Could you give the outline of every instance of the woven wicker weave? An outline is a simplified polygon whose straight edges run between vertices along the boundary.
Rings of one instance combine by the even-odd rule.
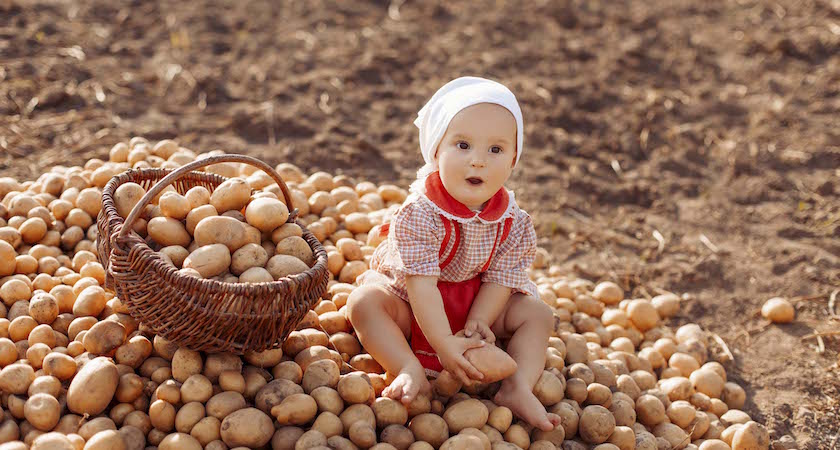
[[[297,213],[287,186],[271,167],[259,160],[242,155],[221,155],[199,160],[174,170],[160,169],[130,170],[113,178],[106,186],[102,194],[103,205],[97,221],[99,236],[97,247],[100,259],[106,270],[106,287],[112,288],[133,316],[157,334],[177,344],[194,350],[209,351],[228,351],[238,354],[278,347],[320,298],[326,289],[328,278],[326,251],[312,233],[295,220]],[[131,228],[147,204],[170,184],[181,194],[196,186],[202,186],[212,191],[227,178],[193,170],[219,162],[235,162],[253,165],[268,173],[280,187],[291,212],[288,221],[298,223],[304,230],[303,237],[314,252],[316,262],[309,270],[277,281],[251,284],[243,283],[225,283],[213,280],[195,278],[179,274],[176,268],[165,262],[154,248]],[[114,194],[119,185],[133,181],[148,191],[125,219],[118,215],[114,201]]]

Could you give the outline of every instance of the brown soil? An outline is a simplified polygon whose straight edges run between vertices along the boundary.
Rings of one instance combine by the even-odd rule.
[[[380,182],[409,183],[421,162],[413,120],[417,110],[436,88],[458,75],[476,74],[499,79],[517,93],[526,117],[526,153],[510,185],[538,224],[542,245],[550,249],[555,263],[586,277],[618,280],[635,296],[651,296],[662,290],[689,294],[676,324],[695,321],[723,337],[736,357],[729,376],[746,387],[750,397],[745,410],[769,427],[773,439],[792,434],[801,448],[826,449],[840,444],[839,338],[826,336],[822,354],[810,333],[840,329],[840,304],[829,312],[828,297],[840,284],[840,5],[836,1],[770,2],[743,0],[729,2],[681,1],[620,2],[572,0],[521,2],[345,2],[313,1],[284,4],[251,1],[131,2],[124,1],[48,2],[4,0],[0,2],[0,175],[32,180],[48,166],[80,164],[90,157],[106,157],[111,144],[139,134],[151,139],[174,138],[193,149],[248,153],[272,163],[291,161],[308,171],[325,170]],[[797,320],[792,325],[768,326],[757,313],[763,302],[774,295],[797,299]]]

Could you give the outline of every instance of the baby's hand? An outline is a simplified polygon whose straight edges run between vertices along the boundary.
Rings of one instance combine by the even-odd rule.
[[[465,337],[470,338],[476,335],[484,341],[491,344],[495,343],[496,338],[488,325],[481,321],[477,320],[468,320],[465,325],[464,332]]]
[[[464,352],[471,349],[484,346],[485,342],[475,338],[466,338],[453,335],[449,335],[441,341],[440,345],[435,349],[442,366],[461,381],[463,384],[471,384],[473,380],[479,381],[483,378],[483,374],[472,365],[464,356]]]

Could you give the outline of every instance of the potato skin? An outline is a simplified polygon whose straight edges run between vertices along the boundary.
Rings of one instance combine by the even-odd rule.
[[[590,405],[585,408],[579,422],[579,433],[583,440],[591,444],[600,444],[606,442],[610,435],[612,434],[615,427],[615,420],[611,412],[602,406]]]
[[[13,363],[3,368],[0,372],[0,390],[6,393],[19,394],[26,394],[29,387],[36,377],[33,368],[27,364]]]
[[[254,408],[245,408],[234,412],[223,419],[221,427],[221,436],[223,441],[230,447],[243,446],[253,448],[260,447],[268,443],[271,439],[273,434],[274,428],[273,422],[269,416],[258,409]]]
[[[686,447],[690,440],[688,435],[679,426],[669,423],[662,423],[653,428],[653,433],[655,437],[665,439],[671,446],[674,450],[680,450]]]
[[[260,245],[252,243],[248,243],[234,252],[231,258],[230,272],[235,275],[239,276],[247,270],[253,268],[263,268],[268,260],[268,255],[265,249]]]
[[[67,392],[67,405],[70,411],[82,415],[86,414],[94,416],[105,410],[115,393],[118,385],[119,375],[117,368],[108,358],[98,357],[85,364],[73,379]]]
[[[275,249],[276,254],[280,254],[294,256],[310,266],[314,264],[315,260],[313,252],[306,241],[302,237],[294,236],[290,236],[277,243]]]
[[[220,214],[230,210],[234,210],[238,211],[247,205],[250,198],[251,188],[246,180],[237,177],[229,179],[217,186],[210,196],[209,202]]]
[[[145,190],[137,183],[129,182],[121,185],[117,188],[114,194],[114,201],[117,212],[122,218],[127,218],[133,208],[145,194]]]
[[[517,368],[515,361],[506,353],[502,350],[494,345],[485,345],[485,346],[468,350],[464,354],[465,358],[484,375],[481,383],[492,383],[506,378],[514,373]]]
[[[793,321],[795,316],[795,309],[786,299],[779,297],[775,297],[768,300],[761,308],[761,313],[764,318],[774,323],[789,323]]]
[[[458,433],[464,429],[469,428],[474,428],[479,429],[485,425],[489,416],[489,412],[487,406],[477,399],[468,399],[454,404],[448,407],[444,413],[443,417],[447,424],[451,433]]]
[[[415,438],[419,441],[423,441],[427,442],[437,449],[449,438],[449,430],[448,425],[441,416],[430,413],[424,413],[413,418],[409,424],[409,428],[414,434]]]
[[[743,448],[769,448],[770,442],[769,434],[765,427],[753,421],[748,421],[745,425],[739,428],[734,434],[732,441],[732,448],[736,449]]]
[[[126,448],[124,440],[118,431],[114,430],[104,430],[95,434],[86,441],[85,448],[91,450],[125,450]],[[161,447],[161,450],[169,450],[165,447]],[[183,450],[193,450],[187,447]]]
[[[116,321],[108,320],[103,320],[93,325],[84,336],[83,343],[86,350],[93,354],[98,355],[113,356],[118,348],[124,343],[126,335],[126,330],[124,326]]]
[[[50,431],[56,426],[60,418],[61,408],[58,401],[52,395],[44,393],[41,393],[30,396],[25,403],[25,416],[27,421],[41,431]]]
[[[183,262],[184,268],[190,268],[198,271],[202,277],[207,278],[219,275],[227,271],[231,263],[231,254],[228,248],[222,244],[209,244],[201,247],[192,252]]]
[[[251,201],[246,208],[245,215],[247,222],[258,229],[263,232],[270,232],[284,224],[289,216],[289,211],[285,204],[276,199],[270,198],[258,198]]]
[[[226,216],[210,216],[199,221],[195,227],[194,234],[195,243],[200,247],[212,244],[223,244],[228,248],[231,253],[234,252],[246,244],[250,242],[247,230],[245,224],[234,218]]]
[[[302,261],[294,256],[284,255],[274,255],[267,263],[266,268],[275,280],[288,276],[304,272],[310,268]]]
[[[185,247],[189,246],[192,239],[183,224],[178,220],[167,217],[156,217],[149,220],[147,227],[147,233],[154,241],[163,246],[171,246],[175,245]]]

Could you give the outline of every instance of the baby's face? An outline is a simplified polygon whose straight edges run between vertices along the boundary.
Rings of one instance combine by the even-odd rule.
[[[506,108],[490,103],[480,103],[461,110],[451,121],[438,147],[435,157],[444,187],[455,199],[472,209],[479,209],[501,188],[512,172],[516,151],[516,122],[514,117]]]

